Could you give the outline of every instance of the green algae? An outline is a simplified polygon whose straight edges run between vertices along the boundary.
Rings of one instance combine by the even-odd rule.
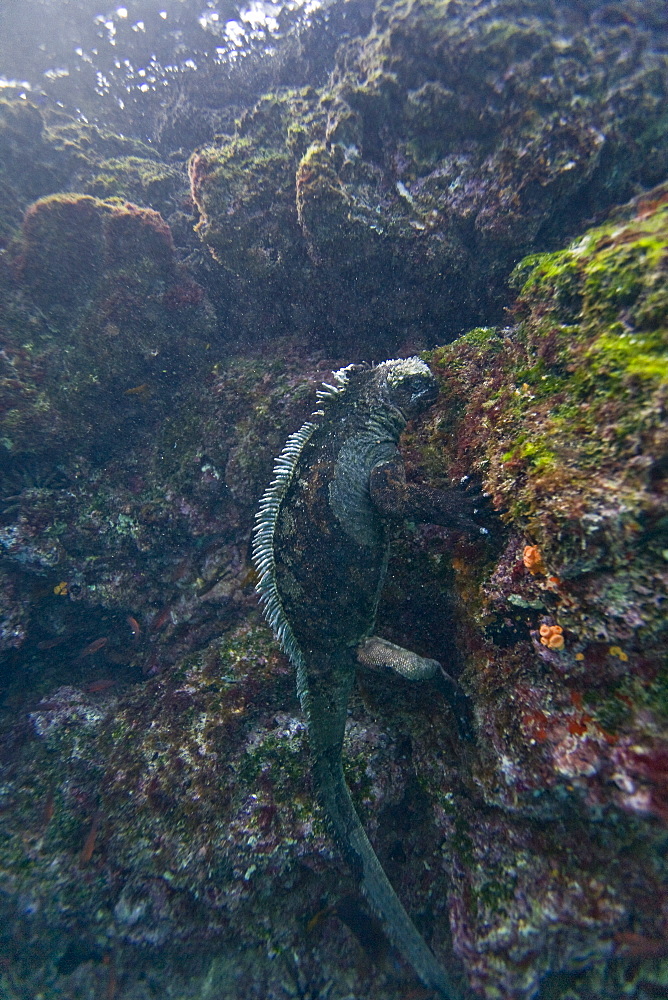
[[[301,730],[295,738],[289,738],[284,734],[270,734],[248,746],[238,766],[238,778],[244,785],[254,786],[262,774],[269,772],[279,777],[280,785],[284,790],[282,796],[277,788],[277,801],[294,801],[294,790],[307,784],[309,765],[307,738],[306,730]]]
[[[554,468],[558,461],[555,453],[548,448],[545,441],[540,439],[528,440],[524,435],[520,435],[514,445],[500,456],[503,462],[511,463],[520,461],[529,469],[540,471]]]
[[[137,156],[128,156],[104,160],[95,166],[96,174],[85,184],[86,192],[104,200],[117,198],[148,207],[161,209],[169,203],[169,198],[175,196],[181,189],[185,195],[187,184],[183,173],[155,159]]]
[[[488,457],[524,471],[528,478],[521,491],[528,500],[532,484],[538,490],[542,476],[552,472],[566,481],[582,471],[623,459],[630,435],[648,432],[658,418],[636,408],[639,397],[658,392],[668,379],[668,318],[663,309],[662,278],[668,262],[668,214],[662,205],[657,211],[625,223],[615,222],[592,231],[564,251],[527,258],[514,272],[520,290],[518,308],[522,321],[504,359],[500,354],[501,340],[494,332],[476,330],[461,339],[456,348],[445,348],[434,354],[448,384],[469,365],[483,363],[483,354],[504,365],[504,386],[486,395],[482,403],[496,457]],[[601,426],[610,427],[605,439],[585,436]],[[530,515],[530,507],[520,501],[513,504],[513,513]]]
[[[532,793],[519,794],[525,810],[533,811],[543,796],[577,796],[577,786],[592,788],[617,818],[616,836],[633,838],[636,807],[614,784],[611,793],[606,776],[629,768],[631,788],[639,782],[661,816],[660,773],[666,726],[665,641],[665,413],[668,354],[668,303],[664,295],[668,250],[668,212],[664,186],[640,198],[563,250],[524,259],[514,272],[518,295],[514,327],[477,329],[428,356],[442,380],[442,398],[420,436],[420,456],[434,476],[478,475],[505,524],[509,539],[502,560],[489,562],[483,553],[462,547],[453,581],[463,618],[459,633],[467,653],[462,682],[474,698],[481,725],[493,726],[506,763],[500,768],[498,752],[478,762],[476,774],[489,804],[519,804],[512,786],[514,772]],[[556,655],[541,645],[538,627],[556,622],[564,629],[564,649]],[[582,779],[568,749],[571,739],[592,769],[591,777]],[[544,567],[532,573],[522,555],[527,547],[538,549]],[[639,763],[625,756],[628,745],[641,747]],[[576,771],[572,786],[564,788],[563,772]]]
[[[599,374],[626,376],[635,376],[661,383],[668,383],[668,359],[666,349],[668,342],[668,334],[664,331],[658,331],[651,335],[626,331],[622,328],[618,327],[600,335],[591,348],[592,361],[600,363],[605,368],[599,368]]]
[[[87,171],[99,160],[130,157],[158,160],[158,154],[151,146],[133,137],[120,134],[109,129],[78,120],[73,120],[63,113],[51,117],[45,125],[45,136],[57,155],[68,164],[70,168],[74,166]]]
[[[287,90],[265,95],[252,110],[237,122],[235,135],[220,137],[216,145],[204,147],[192,155],[189,165],[192,193],[201,215],[198,231],[217,259],[236,274],[241,269],[258,277],[267,277],[275,270],[282,271],[298,249],[295,240],[296,213],[294,197],[295,171],[299,159],[306,149],[312,129],[311,121],[322,114],[311,109],[312,93],[308,88],[302,91]],[[247,224],[239,224],[247,214]]]

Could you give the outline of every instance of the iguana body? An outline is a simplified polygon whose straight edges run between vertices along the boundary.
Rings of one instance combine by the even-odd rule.
[[[409,678],[427,676],[439,665],[372,636],[388,555],[388,517],[412,515],[442,523],[470,524],[461,506],[451,495],[406,484],[397,444],[407,420],[433,403],[437,393],[435,379],[423,361],[413,358],[375,366],[351,366],[335,374],[336,386],[325,386],[318,396],[320,410],[290,438],[276,464],[275,477],[261,504],[254,541],[254,558],[259,575],[258,589],[269,621],[296,669],[298,694],[308,722],[314,782],[336,840],[388,935],[425,984],[451,1000],[462,995],[428,948],[394,892],[362,828],[345,783],[341,757],[348,702],[358,660],[376,665],[385,662]]]

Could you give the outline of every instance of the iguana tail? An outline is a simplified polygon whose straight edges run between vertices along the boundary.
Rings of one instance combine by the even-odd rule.
[[[368,839],[357,814],[348,790],[340,760],[329,761],[321,756],[313,761],[314,775],[320,801],[328,817],[334,837],[352,870],[359,879],[362,890],[373,911],[380,920],[389,939],[415,971],[424,985],[436,991],[443,1000],[463,1000],[464,993],[452,977],[435,958],[410,918],[391,885]]]
[[[464,1000],[465,992],[435,958],[396,895],[366,835],[348,791],[342,765],[342,750],[349,697],[355,677],[355,663],[352,650],[327,655],[320,651],[318,656],[313,656],[309,671],[301,658],[297,666],[297,689],[308,721],[314,783],[318,798],[328,820],[332,835],[354,873],[369,904],[380,921],[387,936],[427,987],[436,991],[443,1000]]]

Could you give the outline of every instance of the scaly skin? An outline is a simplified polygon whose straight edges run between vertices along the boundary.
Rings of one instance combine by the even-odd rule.
[[[357,662],[391,666],[411,680],[430,676],[439,665],[372,636],[388,555],[388,518],[409,516],[470,529],[466,499],[455,491],[436,491],[406,483],[397,441],[408,419],[430,406],[438,395],[435,379],[425,364],[416,358],[386,362],[375,367],[351,366],[336,374],[337,385],[319,393],[320,410],[289,440],[275,467],[275,478],[262,500],[254,542],[254,558],[260,577],[258,588],[268,619],[296,668],[298,693],[307,719],[315,785],[334,837],[388,935],[425,984],[447,1000],[460,1000],[464,993],[429,950],[390,885],[357,816],[344,779],[341,757],[348,702]]]

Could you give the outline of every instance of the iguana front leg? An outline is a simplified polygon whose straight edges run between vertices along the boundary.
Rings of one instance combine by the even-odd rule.
[[[375,465],[370,474],[369,485],[371,499],[382,516],[393,519],[405,519],[440,525],[462,531],[487,534],[487,529],[475,521],[473,516],[479,514],[483,519],[485,502],[479,493],[472,493],[460,488],[440,489],[407,482],[403,460],[398,454],[394,459]]]
[[[383,517],[395,519],[410,519],[440,525],[467,533],[488,534],[488,529],[475,520],[476,516],[483,520],[489,512],[485,499],[479,493],[459,488],[444,490],[407,482],[403,460],[398,452],[394,458],[373,467],[369,479],[369,488],[372,501]],[[463,740],[470,741],[475,737],[468,700],[456,681],[446,672],[438,661],[421,657],[417,654],[372,635],[358,646],[356,653],[358,663],[374,668],[388,667],[408,680],[423,680],[436,676],[446,698],[452,706],[460,736]]]

